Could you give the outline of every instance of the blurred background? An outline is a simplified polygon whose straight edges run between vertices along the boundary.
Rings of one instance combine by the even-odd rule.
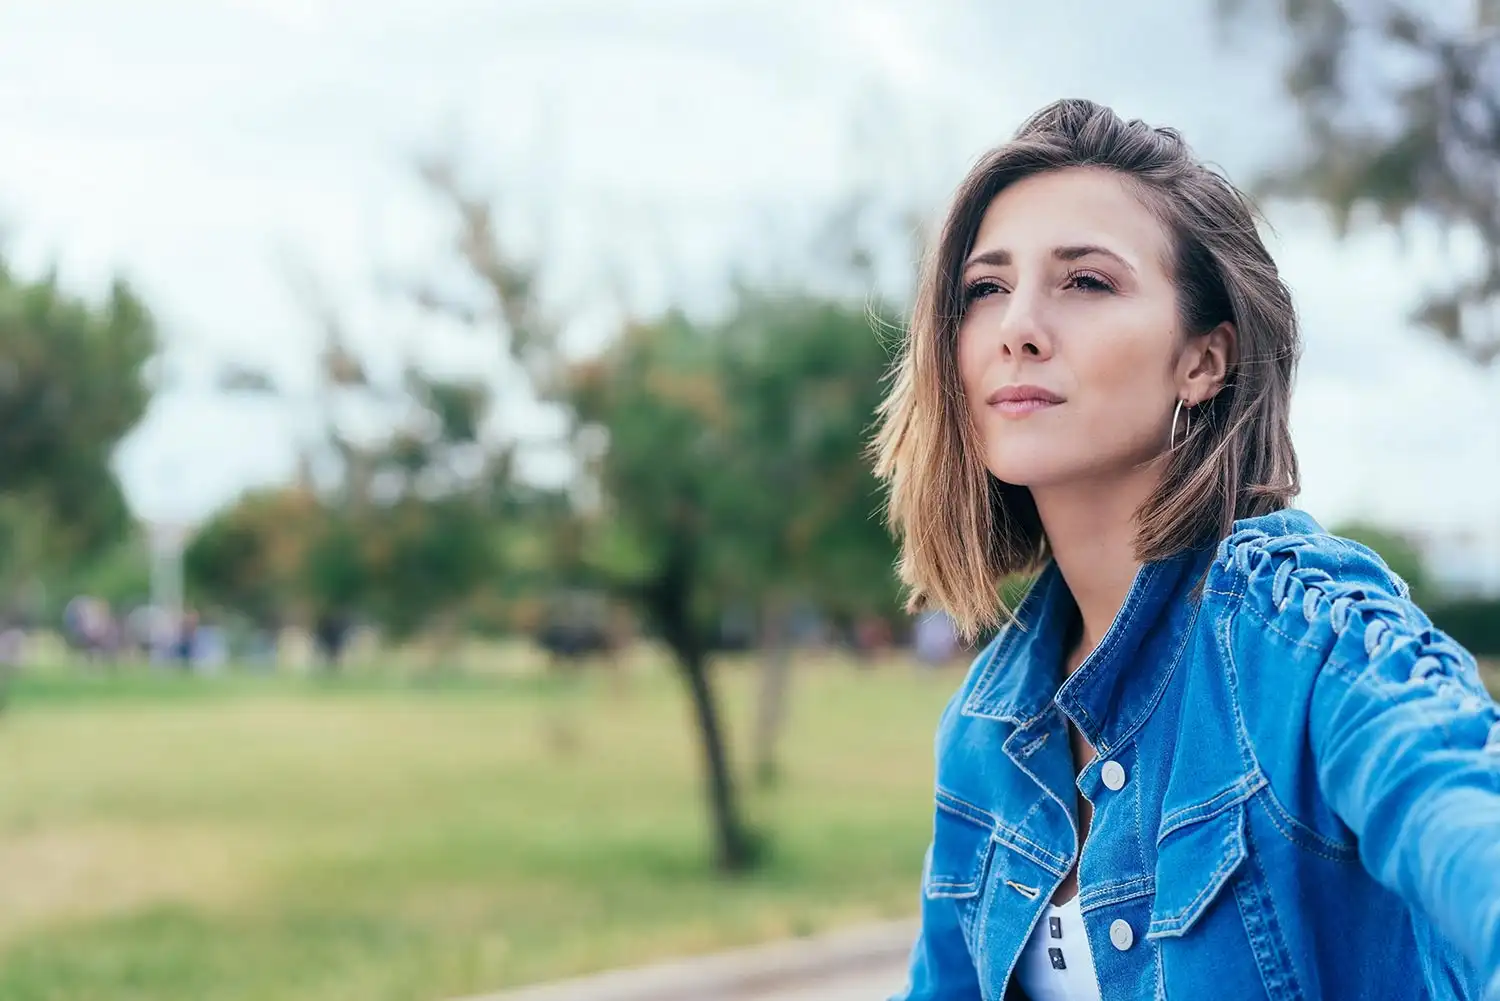
[[[1014,4],[988,0],[493,0],[18,0],[0,9],[0,998],[440,998],[911,915],[929,826],[932,727],[971,656],[942,616],[902,613],[875,484],[861,455],[924,245],[948,194],[972,161],[1050,99],[1084,95],[1181,132],[1265,206],[1269,241],[1301,308],[1307,345],[1292,417],[1309,512],[1382,552],[1437,621],[1483,657],[1500,657],[1500,3],[1317,0]]]

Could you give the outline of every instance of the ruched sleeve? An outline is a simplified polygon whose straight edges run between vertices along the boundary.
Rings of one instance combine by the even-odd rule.
[[[1406,586],[1371,551],[1355,543],[1324,536],[1272,537],[1251,531],[1228,538],[1220,549],[1208,586],[1235,599],[1235,623],[1223,636],[1240,674],[1258,670],[1276,681],[1276,671],[1286,672],[1286,685],[1307,687],[1289,708],[1308,717],[1285,725],[1304,726],[1312,779],[1326,803],[1357,840],[1359,856],[1369,873],[1421,912],[1478,967],[1490,1001],[1500,1001],[1500,711],[1485,689],[1473,656],[1440,630],[1408,599]]]

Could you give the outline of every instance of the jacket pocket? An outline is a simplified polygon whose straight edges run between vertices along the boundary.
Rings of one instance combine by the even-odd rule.
[[[1147,938],[1156,939],[1185,935],[1223,891],[1248,854],[1245,832],[1246,804],[1240,800],[1208,815],[1199,814],[1181,824],[1165,828],[1158,841],[1155,896]]]
[[[928,898],[973,898],[982,890],[993,849],[994,817],[984,811],[940,788],[936,792],[936,806],[930,866],[923,890]]]

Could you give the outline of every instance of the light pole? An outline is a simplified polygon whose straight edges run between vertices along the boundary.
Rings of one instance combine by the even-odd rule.
[[[182,556],[188,528],[182,522],[155,521],[148,528],[151,557],[150,580],[152,616],[150,621],[152,661],[162,663],[171,658],[171,647],[183,619],[183,575]]]

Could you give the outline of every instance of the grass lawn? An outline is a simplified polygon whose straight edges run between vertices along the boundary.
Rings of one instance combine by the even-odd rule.
[[[800,675],[785,748],[788,770],[777,789],[748,797],[751,817],[775,837],[769,865],[752,876],[726,882],[709,875],[697,756],[684,700],[670,675],[644,676],[622,697],[600,682],[570,688],[535,680],[449,682],[421,688],[369,679],[320,684],[292,679],[139,677],[109,680],[56,677],[24,681],[0,721],[0,998],[10,1001],[436,1000],[525,982],[823,929],[842,923],[911,913],[930,819],[930,740],[938,712],[960,675],[889,668],[868,675],[828,666]],[[750,722],[752,675],[735,669],[719,673],[740,762]]]
[[[356,680],[334,685],[284,679],[216,678],[41,679],[21,682],[0,723],[0,999],[110,1001],[268,999],[433,999],[912,912],[930,817],[931,738],[936,718],[959,673],[923,674],[896,666],[869,675],[831,666],[798,677],[781,785],[747,800],[749,813],[774,839],[767,867],[729,883],[709,874],[697,755],[684,698],[670,675],[642,676],[624,696],[602,682],[571,688],[536,680],[486,681],[422,687]],[[753,677],[745,670],[719,674],[740,762],[745,762]]]

